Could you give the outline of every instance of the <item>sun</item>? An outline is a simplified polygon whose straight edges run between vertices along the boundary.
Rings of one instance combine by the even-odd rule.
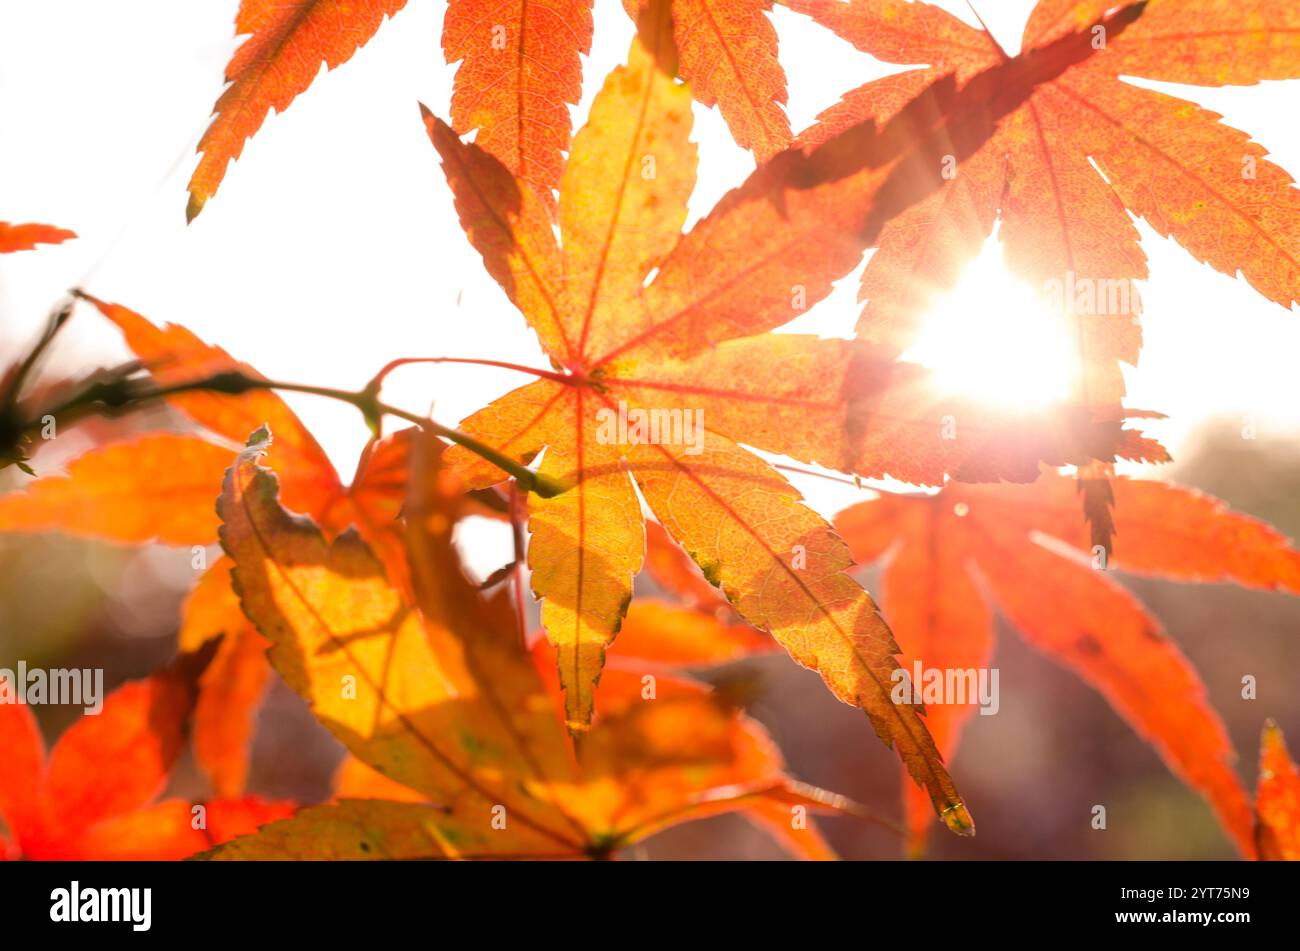
[[[1011,275],[1003,262],[1000,243],[991,239],[966,269],[951,292],[935,296],[912,346],[901,356],[933,370],[935,386],[945,394],[961,395],[1008,409],[1034,410],[1071,397],[1079,370],[1076,341],[1059,312],[1052,310],[1034,286]]]

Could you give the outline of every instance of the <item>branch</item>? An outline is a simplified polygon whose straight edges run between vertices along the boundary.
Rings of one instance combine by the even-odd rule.
[[[26,357],[6,382],[5,394],[0,399],[0,416],[8,416],[16,407],[27,379],[35,368],[54,339],[72,315],[71,302],[66,302],[57,306],[52,312],[42,333]]]
[[[372,430],[377,430],[381,417],[391,416],[407,420],[465,448],[513,476],[520,486],[543,497],[553,497],[563,491],[562,487],[469,435],[425,417],[382,402],[373,384],[357,391],[271,380],[235,371],[227,371],[204,378],[162,387],[141,386],[141,380],[126,377],[93,383],[57,406],[40,413],[19,427],[19,438],[40,430],[44,416],[75,420],[94,412],[132,410],[148,402],[188,392],[201,391],[238,395],[254,390],[275,390],[304,393],[347,402],[359,410]]]

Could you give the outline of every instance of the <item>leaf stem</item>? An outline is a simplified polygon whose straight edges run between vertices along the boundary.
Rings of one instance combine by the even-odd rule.
[[[573,382],[563,374],[553,371],[530,367],[514,363],[483,358],[453,357],[405,357],[392,360],[382,368],[372,381],[372,387],[382,382],[390,372],[403,366],[414,364],[455,364],[484,366],[510,370],[562,383]]]
[[[273,390],[304,393],[349,403],[358,409],[374,430],[383,416],[393,416],[413,423],[465,448],[513,476],[520,486],[543,497],[553,497],[562,491],[561,487],[466,433],[443,425],[430,418],[382,402],[374,385],[358,391],[267,379],[235,371],[226,371],[207,377],[161,387],[141,388],[139,380],[125,378],[92,384],[59,405],[42,413],[20,427],[22,434],[39,430],[42,417],[49,415],[75,418],[100,409],[114,410],[131,409],[140,404],[189,392],[204,391],[238,395],[254,390]]]

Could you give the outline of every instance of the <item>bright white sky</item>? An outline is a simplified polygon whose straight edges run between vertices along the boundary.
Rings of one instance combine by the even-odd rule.
[[[387,360],[400,355],[476,356],[546,366],[532,334],[482,267],[456,222],[450,195],[418,117],[417,99],[446,116],[454,69],[443,62],[439,41],[445,2],[414,0],[347,64],[321,77],[284,115],[270,118],[194,225],[184,224],[185,186],[196,159],[194,153],[233,48],[236,0],[178,3],[173,0],[0,0],[0,220],[48,222],[78,231],[81,241],[0,260],[0,344],[7,350],[33,333],[62,291],[75,284],[162,321],[182,323],[273,377],[347,387],[361,386]],[[1217,274],[1139,222],[1153,277],[1143,289],[1145,342],[1140,369],[1129,377],[1130,405],[1164,410],[1174,419],[1151,429],[1176,453],[1196,426],[1213,415],[1252,416],[1261,437],[1300,429],[1300,317],[1262,299],[1245,282]],[[797,131],[854,85],[897,69],[879,64],[799,15],[775,10],[782,60],[791,78],[789,112]],[[1226,89],[1156,86],[1194,99],[1260,140],[1282,167],[1300,171],[1299,81]],[[413,367],[392,377],[386,396],[410,408],[452,423],[525,379],[505,370]],[[696,138],[700,145],[700,182],[691,205],[694,220],[750,171],[753,159],[734,145],[718,115],[696,105]],[[990,246],[940,313],[950,328],[995,319],[1025,293],[1006,283],[997,246]],[[618,0],[596,0],[596,46],[584,65],[584,100],[574,113],[579,126],[605,74],[624,59],[633,29]],[[366,435],[353,409],[312,397],[289,397],[347,476]],[[121,345],[89,309],[60,343],[60,366],[68,371],[112,361]],[[857,272],[797,323],[799,330],[847,336],[856,318]],[[1002,46],[1014,53],[1031,0],[975,0]],[[974,381],[1003,382],[1029,360],[1010,332],[1001,348],[975,356],[994,369]],[[823,480],[795,479],[819,508],[832,511],[851,497]],[[937,348],[933,359],[972,355],[972,343]],[[964,2],[939,4],[972,23]],[[1026,388],[1052,384],[1042,369]],[[995,330],[961,339],[998,341]]]

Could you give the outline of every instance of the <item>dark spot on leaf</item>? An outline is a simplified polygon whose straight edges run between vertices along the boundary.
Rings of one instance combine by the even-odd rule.
[[[1100,657],[1105,651],[1099,641],[1089,634],[1083,634],[1076,642],[1076,649],[1081,653],[1091,657]]]

